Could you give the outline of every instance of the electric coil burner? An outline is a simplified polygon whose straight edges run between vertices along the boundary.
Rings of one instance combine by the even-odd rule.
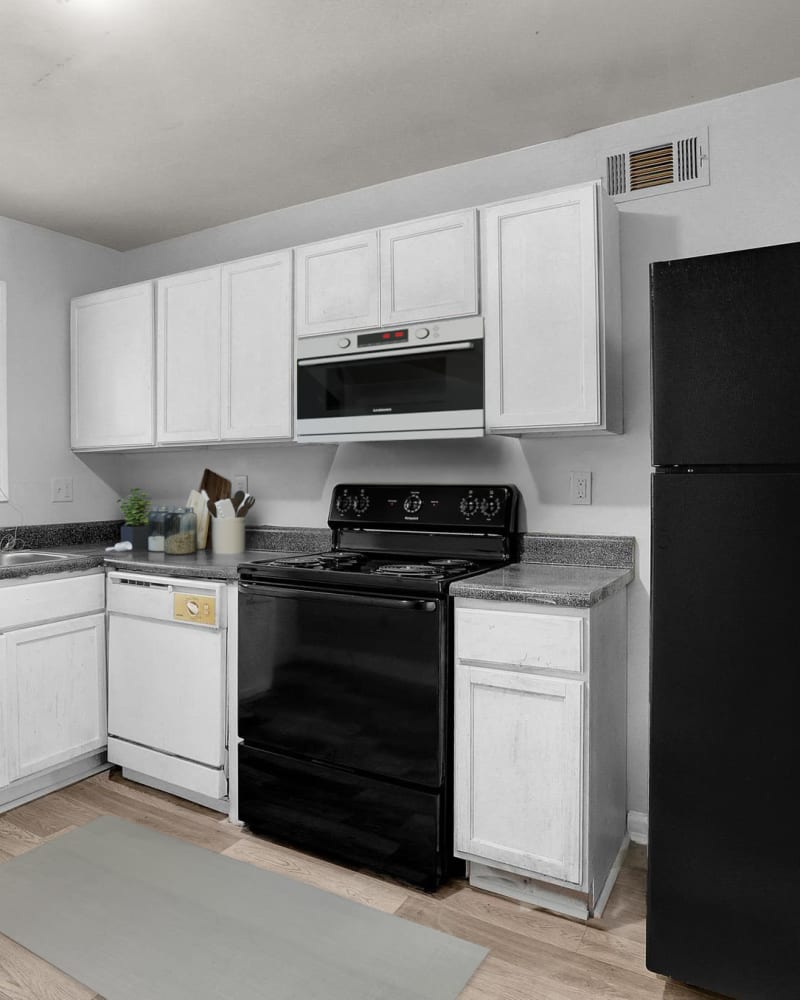
[[[452,872],[452,618],[448,590],[450,583],[515,560],[517,490],[510,486],[338,485],[333,492],[328,522],[333,534],[330,551],[243,563],[239,569],[239,815],[253,830],[433,890]]]

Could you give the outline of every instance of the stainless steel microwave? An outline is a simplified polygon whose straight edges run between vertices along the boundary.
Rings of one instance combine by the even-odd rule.
[[[297,342],[295,439],[307,442],[327,442],[482,436],[484,432],[484,355],[483,318],[470,317],[400,328],[388,328],[303,338]]]

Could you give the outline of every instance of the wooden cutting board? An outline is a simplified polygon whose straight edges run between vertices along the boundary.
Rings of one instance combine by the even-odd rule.
[[[200,491],[205,490],[209,499],[215,502],[220,499],[229,498],[231,495],[231,481],[207,468],[204,471],[198,490]]]

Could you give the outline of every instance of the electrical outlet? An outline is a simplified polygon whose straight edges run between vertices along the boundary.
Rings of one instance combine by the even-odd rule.
[[[570,503],[579,505],[584,504],[591,504],[591,483],[592,475],[590,471],[572,471],[570,474]]]
[[[70,477],[57,477],[51,479],[51,502],[72,502],[73,498],[73,479]]]
[[[232,489],[234,494],[240,490],[245,493],[248,491],[248,476],[245,474],[241,474],[233,476]]]

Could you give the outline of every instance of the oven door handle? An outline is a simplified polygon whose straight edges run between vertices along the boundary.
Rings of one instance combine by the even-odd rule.
[[[429,353],[440,353],[473,349],[475,345],[472,341],[420,347],[406,347],[355,354],[340,355],[297,360],[298,367],[312,366],[360,360],[366,360],[382,358],[396,359],[400,354],[404,354],[408,357],[413,357],[420,354]]]
[[[343,602],[371,607],[430,612],[437,610],[437,601],[414,598],[389,598],[322,591],[271,587],[258,583],[239,581],[239,591],[270,597],[284,597],[309,599],[333,602]]]

